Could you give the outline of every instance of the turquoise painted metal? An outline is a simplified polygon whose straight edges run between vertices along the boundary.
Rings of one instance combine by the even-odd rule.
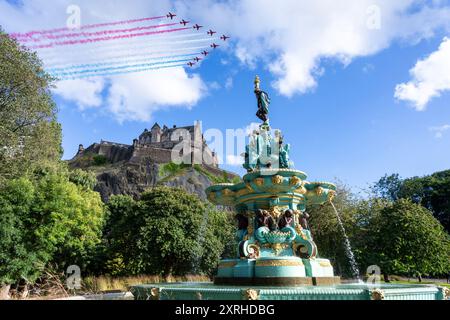
[[[275,287],[255,287],[251,288],[244,286],[222,286],[209,283],[174,283],[170,284],[141,285],[133,287],[132,292],[137,300],[235,300],[269,300],[273,301],[280,300],[445,300],[448,293],[445,288],[425,285],[368,285],[362,284],[340,285],[325,287],[319,286]]]
[[[134,286],[132,291],[136,299],[187,300],[327,300],[347,300],[444,299],[450,294],[447,289],[434,286],[402,286],[382,285],[372,286],[363,284],[353,285],[340,285],[340,277],[335,277],[332,265],[328,259],[320,258],[308,224],[307,208],[312,205],[322,204],[333,199],[336,194],[336,186],[327,182],[308,182],[306,173],[296,170],[289,158],[290,145],[285,143],[280,131],[271,129],[268,116],[270,97],[259,88],[259,77],[255,82],[255,92],[258,102],[258,117],[264,121],[250,136],[249,143],[246,148],[244,168],[249,172],[243,177],[243,182],[236,184],[220,184],[209,187],[206,191],[209,201],[217,205],[235,207],[237,224],[236,239],[238,244],[236,250],[236,258],[220,261],[214,283],[162,284]]]

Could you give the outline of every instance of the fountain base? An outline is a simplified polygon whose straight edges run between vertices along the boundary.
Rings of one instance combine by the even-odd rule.
[[[298,257],[285,256],[279,257],[267,257],[256,259],[236,259],[222,260],[219,265],[217,275],[213,283],[220,285],[224,284],[229,285],[250,285],[287,286],[310,285],[334,285],[340,283],[340,278],[335,276],[329,259],[302,259]]]
[[[157,284],[141,285],[132,287],[131,291],[136,300],[183,300],[187,301],[202,300],[221,300],[225,301],[252,300],[445,300],[449,295],[448,289],[431,285],[380,285],[352,284],[328,286],[301,286],[297,287],[291,286],[284,287],[266,286],[229,286],[217,285],[210,283],[168,283],[166,284]]]

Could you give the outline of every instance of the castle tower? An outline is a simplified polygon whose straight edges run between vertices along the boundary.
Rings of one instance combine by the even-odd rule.
[[[159,143],[161,142],[161,138],[162,132],[161,128],[158,123],[155,123],[151,130],[151,142],[154,143]]]

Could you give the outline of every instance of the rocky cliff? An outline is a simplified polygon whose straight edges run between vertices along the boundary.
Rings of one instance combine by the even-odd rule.
[[[112,163],[96,163],[95,160],[71,161],[68,164],[73,168],[81,168],[96,173],[98,183],[95,189],[101,194],[103,201],[107,202],[112,195],[130,195],[135,198],[139,198],[140,194],[149,188],[159,185],[164,185],[172,187],[180,187],[191,193],[197,194],[201,199],[206,200],[205,189],[214,184],[218,183],[235,181],[239,179],[237,175],[204,165],[190,166],[157,163],[149,158],[143,158],[138,161],[123,161]]]

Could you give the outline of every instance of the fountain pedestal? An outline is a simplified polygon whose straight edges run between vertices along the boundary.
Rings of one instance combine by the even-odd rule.
[[[339,278],[334,276],[333,268],[329,260],[318,258],[318,250],[307,224],[306,205],[321,204],[334,198],[336,188],[333,184],[321,182],[307,182],[305,173],[294,169],[286,168],[277,169],[261,169],[250,172],[243,177],[243,182],[236,184],[221,184],[210,187],[206,191],[209,200],[218,205],[234,206],[237,212],[238,228],[236,236],[238,242],[236,259],[220,261],[214,284],[259,285],[283,286],[296,285],[330,285],[340,283]],[[270,132],[266,132],[266,136],[270,139]]]

